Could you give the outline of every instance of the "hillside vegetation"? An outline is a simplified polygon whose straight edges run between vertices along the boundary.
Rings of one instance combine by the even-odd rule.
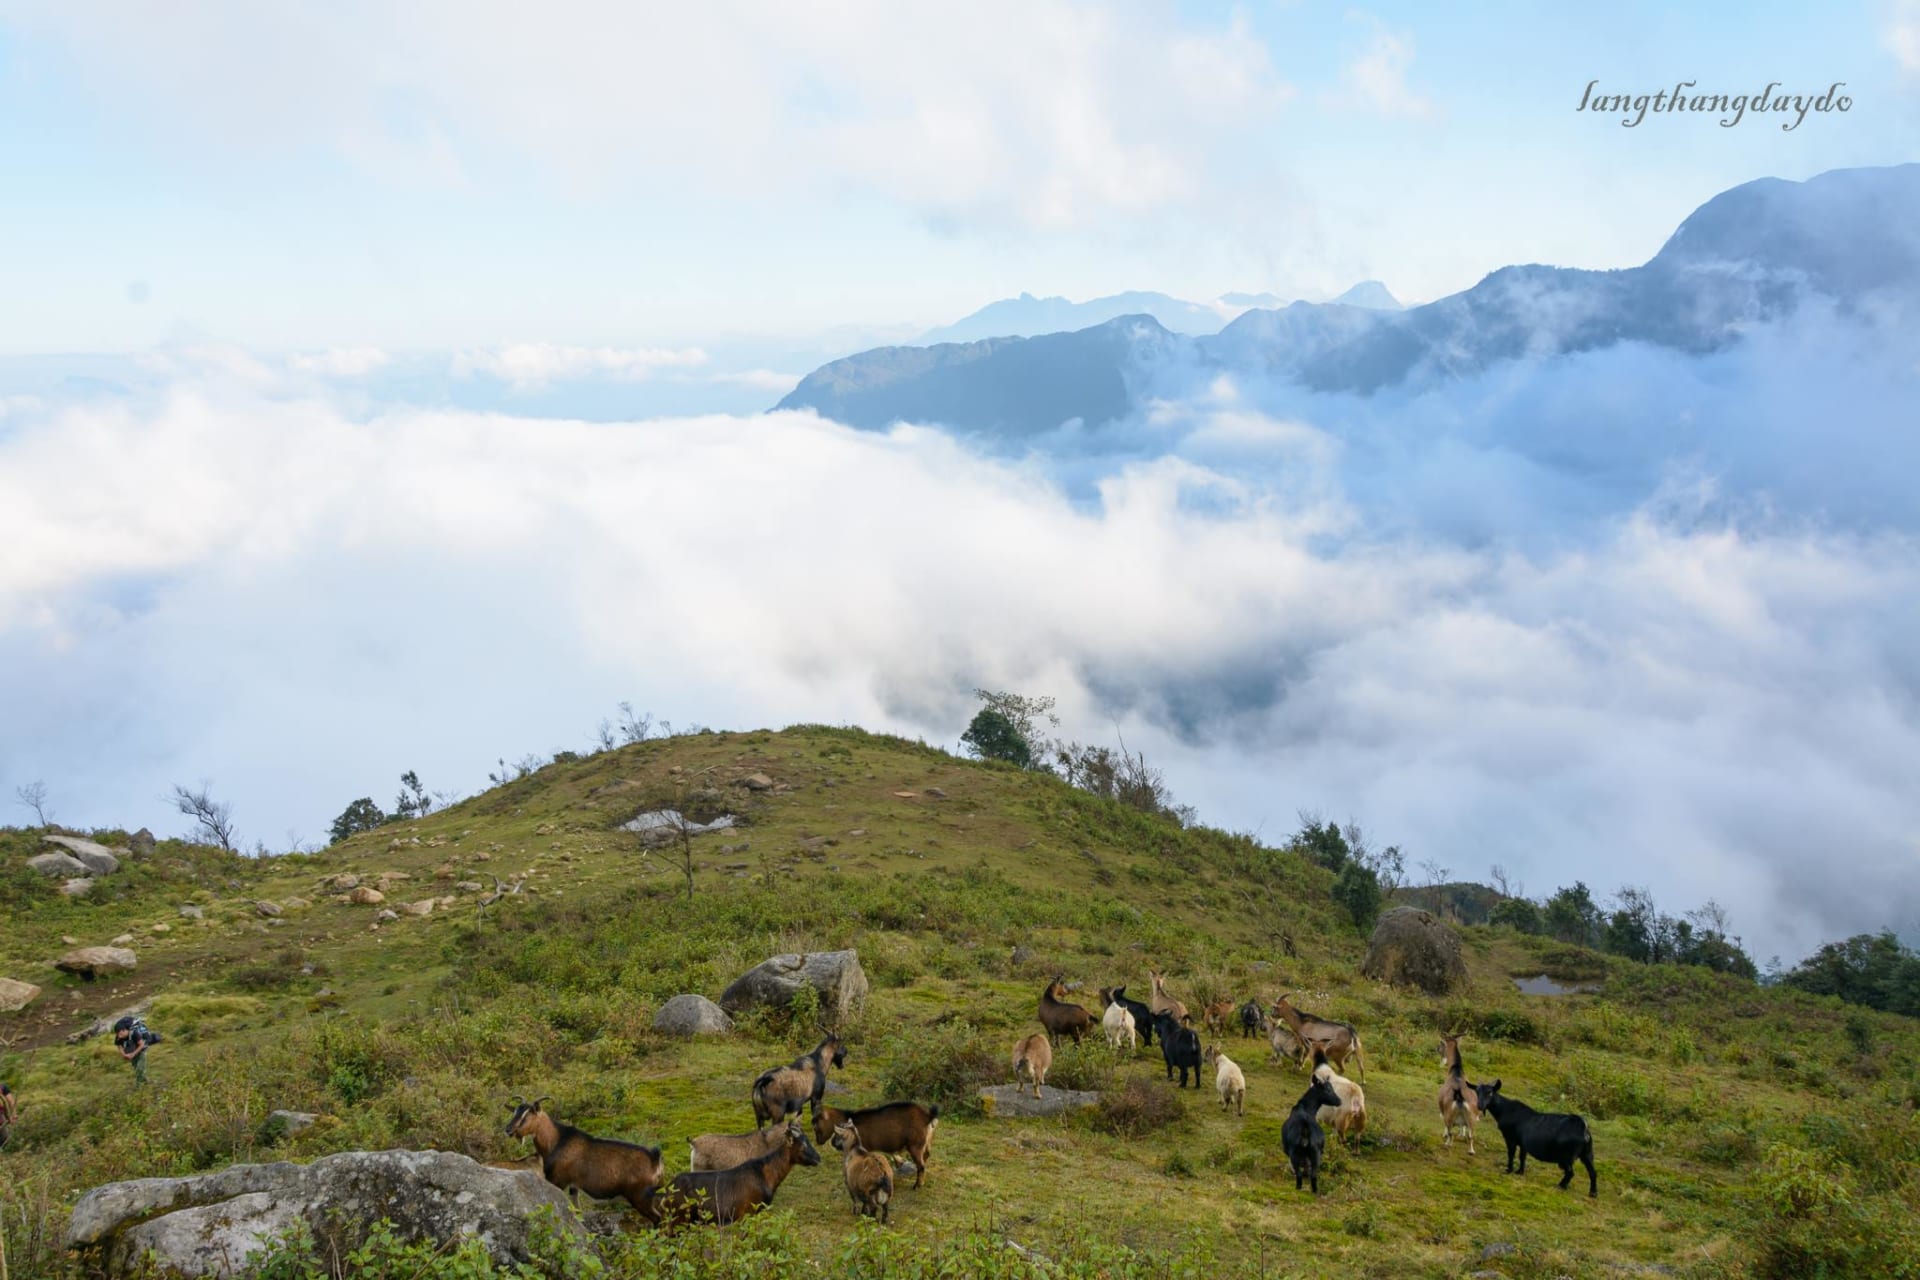
[[[944,1107],[924,1188],[900,1191],[889,1227],[855,1226],[834,1155],[788,1180],[770,1213],[746,1227],[664,1240],[601,1206],[602,1257],[552,1260],[552,1275],[1726,1276],[1920,1275],[1920,1037],[1912,1021],[1694,968],[1638,964],[1499,928],[1464,927],[1472,990],[1437,1000],[1359,978],[1364,938],[1330,896],[1334,876],[1295,853],[1133,811],[1041,775],[844,728],[676,736],[554,764],[446,809],[357,835],[322,852],[251,860],[169,840],[77,900],[23,869],[41,833],[0,831],[0,974],[47,988],[28,1010],[0,1017],[1,1069],[25,1107],[12,1144],[0,1155],[0,1214],[11,1277],[83,1276],[94,1263],[58,1251],[66,1211],[80,1191],[106,1181],[354,1149],[433,1147],[506,1162],[528,1154],[502,1133],[510,1094],[552,1094],[551,1111],[594,1132],[664,1145],[669,1172],[685,1169],[690,1135],[750,1128],[748,1083],[817,1038],[811,1017],[747,1019],[734,1035],[685,1043],[653,1032],[652,1011],[681,991],[710,995],[773,953],[857,947],[874,990],[849,1027],[844,1103],[913,1095]],[[1102,1048],[1063,1051],[1048,1082],[1133,1100],[1049,1121],[987,1118],[972,1101],[980,1083],[1005,1083],[1009,1047],[1032,1029],[1042,984],[1061,973],[1098,1015],[1097,987],[1122,983],[1144,999],[1151,964],[1183,999],[1277,997],[1358,1025],[1365,1044],[1369,1129],[1350,1152],[1331,1142],[1319,1198],[1292,1189],[1279,1130],[1306,1077],[1235,1033],[1224,1041],[1250,1081],[1245,1119],[1222,1115],[1207,1079],[1172,1109],[1157,1048],[1117,1064]],[[1507,1178],[1498,1130],[1483,1120],[1476,1154],[1440,1147],[1438,1037],[1462,1029],[1468,1073],[1544,1110],[1579,1110],[1594,1123],[1600,1198],[1556,1190],[1554,1169]],[[150,1053],[152,1088],[140,1091],[104,1036],[67,1043],[88,1021],[147,997],[165,1042]],[[693,894],[671,848],[649,850],[618,824],[663,804],[741,825],[693,839]],[[103,944],[126,933],[141,957],[135,973],[85,984],[47,968],[66,943]],[[387,884],[388,905],[450,894],[454,905],[375,926],[376,907],[336,902],[324,880],[345,873]],[[482,1274],[470,1259],[392,1245],[368,1255],[359,1274]],[[1595,995],[1525,997],[1510,979],[1542,972],[1601,984]],[[319,1113],[312,1128],[280,1138],[264,1122],[277,1107]],[[467,881],[525,883],[482,915]],[[274,1275],[324,1274],[294,1251],[275,1261]]]

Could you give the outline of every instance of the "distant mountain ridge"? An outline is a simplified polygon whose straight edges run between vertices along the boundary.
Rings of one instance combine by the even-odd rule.
[[[1406,310],[1375,309],[1378,296],[1364,284],[1340,301],[1247,311],[1215,334],[1185,335],[1149,313],[1123,315],[1073,332],[921,348],[884,347],[835,361],[807,376],[776,408],[809,409],[851,425],[879,429],[902,419],[1019,436],[1049,430],[1073,419],[1093,427],[1132,412],[1158,369],[1177,364],[1287,379],[1315,391],[1365,395],[1403,382],[1471,375],[1504,360],[1561,355],[1636,341],[1698,355],[1724,348],[1750,326],[1785,316],[1817,294],[1845,313],[1899,322],[1920,316],[1920,163],[1880,168],[1836,170],[1799,182],[1766,178],[1723,191],[1690,214],[1652,259],[1641,266],[1605,271],[1522,265],[1499,268],[1465,291]]]

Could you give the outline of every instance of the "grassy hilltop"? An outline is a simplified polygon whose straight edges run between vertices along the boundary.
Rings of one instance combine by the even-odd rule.
[[[663,1245],[649,1233],[609,1245],[608,1274],[1530,1276],[1920,1275],[1920,1030],[1912,1021],[1692,969],[1638,965],[1484,926],[1464,929],[1473,990],[1439,1001],[1360,979],[1363,938],[1328,896],[1333,877],[1296,854],[1127,810],[1041,776],[851,729],[678,736],[556,764],[416,821],[382,827],[315,854],[249,860],[171,841],[74,901],[22,867],[40,833],[0,831],[0,974],[47,988],[25,1012],[0,1016],[0,1067],[27,1107],[14,1143],[0,1155],[0,1217],[13,1278],[87,1274],[56,1245],[74,1196],[104,1181],[354,1149],[433,1146],[500,1162],[528,1154],[502,1134],[508,1094],[553,1094],[553,1112],[596,1133],[662,1143],[670,1172],[685,1168],[689,1135],[751,1127],[746,1088],[756,1072],[813,1045],[814,1026],[752,1019],[734,1036],[685,1044],[651,1032],[652,1010],[685,990],[710,995],[774,953],[856,946],[875,989],[849,1040],[843,1102],[915,1094],[945,1107],[925,1188],[899,1191],[891,1227],[857,1229],[830,1148],[822,1169],[796,1171],[757,1226]],[[1190,1004],[1209,994],[1278,996],[1361,1028],[1371,1127],[1354,1151],[1330,1151],[1319,1199],[1292,1190],[1279,1130],[1305,1076],[1234,1034],[1226,1044],[1250,1080],[1245,1119],[1222,1116],[1208,1080],[1173,1117],[1096,1112],[1053,1121],[986,1119],[967,1105],[978,1083],[999,1083],[1048,977],[1063,972],[1098,1014],[1093,988],[1123,982],[1144,998],[1151,963]],[[1468,1073],[1542,1109],[1582,1111],[1595,1128],[1601,1198],[1555,1191],[1556,1169],[1507,1179],[1498,1131],[1484,1120],[1478,1156],[1440,1148],[1438,1032],[1464,1027]],[[742,816],[739,829],[696,838],[693,899],[668,850],[647,851],[617,824],[660,803]],[[153,1089],[140,1093],[104,1037],[67,1042],[89,1020],[147,997],[166,1042],[150,1054]],[[1109,1089],[1138,1078],[1166,1095],[1157,1047],[1117,1066],[1103,1050],[1063,1053],[1049,1083]],[[52,973],[64,936],[98,945],[129,932],[138,971],[87,985]],[[455,906],[373,927],[376,907],[336,903],[323,878],[388,879],[388,906],[453,893]],[[1597,996],[1523,997],[1509,979],[1543,972],[1602,983]],[[482,919],[455,884],[485,874],[528,881]],[[276,1141],[263,1122],[276,1107],[320,1113],[313,1128]],[[279,924],[258,913],[260,898],[283,906]]]

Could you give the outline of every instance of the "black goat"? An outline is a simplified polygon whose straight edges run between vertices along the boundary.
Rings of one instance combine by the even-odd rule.
[[[1564,1174],[1558,1186],[1564,1190],[1571,1184],[1575,1160],[1586,1166],[1590,1182],[1590,1196],[1597,1197],[1597,1178],[1593,1158],[1593,1143],[1590,1127],[1581,1116],[1563,1113],[1540,1113],[1526,1104],[1500,1096],[1501,1080],[1474,1086],[1480,1111],[1493,1117],[1507,1146],[1507,1172],[1514,1173],[1514,1151],[1520,1151],[1518,1173],[1524,1174],[1528,1156],[1560,1166]]]
[[[1169,1013],[1162,1012],[1158,1017],[1155,1026],[1160,1036],[1167,1077],[1171,1081],[1175,1069],[1180,1070],[1179,1087],[1187,1088],[1188,1070],[1193,1072],[1193,1088],[1200,1088],[1201,1072],[1201,1047],[1199,1034],[1191,1028],[1177,1023]]]
[[[1269,1019],[1258,998],[1251,998],[1241,1006],[1238,1012],[1240,1026],[1243,1038],[1265,1035],[1269,1029]]]
[[[1147,1047],[1152,1046],[1155,1023],[1155,1016],[1147,1004],[1127,997],[1125,985],[1113,988],[1102,988],[1100,992],[1104,1004],[1116,1003],[1127,1009],[1134,1019],[1136,1029]]]
[[[1325,1136],[1317,1118],[1320,1107],[1341,1107],[1342,1101],[1330,1082],[1316,1075],[1311,1084],[1293,1108],[1283,1126],[1282,1145],[1296,1175],[1296,1190],[1300,1189],[1303,1181],[1310,1184],[1313,1194],[1318,1194],[1317,1177],[1324,1149]]]

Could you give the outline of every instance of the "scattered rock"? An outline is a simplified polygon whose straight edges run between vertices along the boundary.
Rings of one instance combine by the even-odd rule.
[[[325,883],[326,887],[339,891],[350,891],[359,887],[361,883],[360,879],[357,875],[350,873],[343,873],[330,877]]]
[[[282,913],[282,906],[270,900],[259,900],[253,904],[255,911],[261,916],[267,918],[279,917]]]
[[[67,852],[47,852],[27,859],[25,864],[30,870],[47,877],[85,876],[88,872],[88,866]]]
[[[396,882],[412,880],[410,873],[399,871],[387,871],[381,873],[377,878],[380,884],[384,887]]]
[[[390,909],[383,909],[374,915],[376,922],[384,923],[389,922],[396,921],[400,918],[397,912]]]
[[[95,883],[91,878],[81,877],[66,879],[60,886],[58,891],[63,895],[69,897],[77,897],[89,895]]]
[[[1497,1242],[1486,1246],[1481,1250],[1478,1260],[1484,1262],[1512,1255],[1518,1247],[1513,1243]]]
[[[376,905],[385,901],[385,895],[381,891],[367,886],[361,885],[352,890],[349,896],[352,903],[359,905]]]
[[[978,1096],[984,1113],[991,1118],[1054,1116],[1072,1110],[1096,1105],[1099,1098],[1098,1092],[1060,1089],[1050,1086],[1042,1086],[1040,1098],[1036,1099],[1029,1090],[1023,1093],[1017,1085],[1004,1085],[983,1088]]]
[[[734,981],[723,993],[718,1003],[730,1014],[758,1005],[786,1007],[803,986],[811,986],[819,993],[822,1012],[830,1022],[837,1023],[861,1007],[869,991],[869,982],[855,950],[781,955],[770,958]]]
[[[101,1250],[109,1272],[135,1271],[150,1251],[160,1272],[188,1276],[230,1276],[302,1220],[317,1239],[341,1235],[342,1250],[356,1248],[373,1221],[386,1218],[403,1240],[436,1244],[465,1238],[478,1239],[501,1265],[530,1261],[536,1209],[558,1230],[583,1243],[587,1239],[564,1194],[536,1172],[489,1168],[463,1155],[446,1152],[393,1150],[380,1152],[343,1152],[303,1166],[287,1162],[236,1166],[186,1178],[152,1178],[108,1184],[89,1191],[76,1203],[67,1234],[67,1247]]]
[[[771,790],[775,784],[769,776],[762,772],[754,772],[738,780],[738,785],[752,791],[761,792]]]
[[[1398,985],[1411,985],[1431,995],[1443,995],[1465,985],[1468,977],[1459,933],[1430,913],[1415,907],[1398,907],[1381,916],[1372,933],[1361,970],[1364,976]]]
[[[1033,954],[1031,948],[1024,945],[1016,945],[1011,952],[1010,961],[1014,967],[1024,966],[1032,960]]]
[[[23,1009],[39,997],[42,989],[36,985],[22,981],[0,977],[0,1013],[13,1012]]]
[[[938,787],[928,787],[924,789],[923,794],[929,797],[939,799],[943,799],[947,798],[947,793],[942,789]]]
[[[78,939],[71,935],[62,935],[60,939],[63,945],[72,946],[78,945]]]
[[[312,1126],[318,1118],[317,1114],[280,1109],[269,1113],[263,1127],[265,1134],[271,1139],[290,1136]]]
[[[150,932],[156,934],[165,934],[170,933],[172,927],[168,924],[163,922],[154,924],[150,928]]]
[[[853,829],[847,833],[850,838],[854,838],[863,837],[867,835],[866,829]]]
[[[660,1007],[653,1020],[653,1028],[668,1034],[687,1036],[706,1034],[723,1034],[733,1030],[732,1020],[720,1006],[703,996],[694,994],[682,994],[671,998]]]
[[[913,798],[917,798],[918,793],[911,791],[896,791],[892,793],[895,798],[909,799]]]
[[[123,933],[110,940],[112,946],[122,946],[134,940],[132,933]]]
[[[67,953],[54,963],[60,971],[91,981],[104,974],[132,971],[136,967],[137,957],[133,951],[120,946],[96,946],[78,948]]]
[[[405,904],[402,909],[406,914],[419,917],[424,917],[431,914],[436,904],[434,899],[428,898]]]
[[[156,839],[151,831],[143,827],[129,838],[129,853],[135,857],[145,857],[150,855],[154,852],[156,845]]]
[[[442,880],[453,880],[458,872],[452,863],[444,863],[435,868],[435,878]]]
[[[453,886],[456,891],[461,892],[474,893],[481,892],[485,887],[480,882],[470,881],[459,881]]]
[[[284,910],[299,910],[308,908],[311,904],[308,900],[297,896],[285,899],[281,904]]]
[[[199,920],[204,918],[204,912],[202,908],[196,905],[188,904],[178,907],[178,913],[180,917],[188,919]]]

